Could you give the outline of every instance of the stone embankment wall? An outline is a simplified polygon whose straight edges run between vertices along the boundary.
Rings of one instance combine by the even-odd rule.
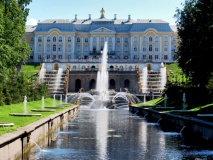
[[[165,113],[158,111],[146,108],[142,108],[130,106],[129,110],[131,112],[144,117],[149,121],[156,122],[158,122],[161,127],[164,131],[171,132],[181,132],[182,135],[186,137],[185,141],[186,140],[197,143],[204,146],[210,145],[207,147],[212,147],[213,149],[213,123],[195,118],[184,116],[169,113]]]
[[[24,153],[28,152],[35,144],[36,143],[38,143],[43,140],[46,139],[46,140],[49,145],[53,139],[52,135],[54,131],[67,121],[73,118],[78,112],[78,106],[77,106],[70,108],[55,114],[42,119],[24,127],[18,128],[16,132],[10,133],[5,134],[1,136],[0,137],[0,160],[9,160],[20,159],[24,159]]]

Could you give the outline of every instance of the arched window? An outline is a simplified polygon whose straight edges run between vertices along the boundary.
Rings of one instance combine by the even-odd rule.
[[[30,41],[33,42],[34,41],[34,37],[30,37]]]
[[[61,52],[63,51],[63,48],[61,44],[59,44],[58,51]]]
[[[155,42],[158,42],[159,40],[158,36],[155,37]]]
[[[38,42],[42,42],[42,39],[40,35],[38,38]]]
[[[152,42],[152,37],[150,35],[149,40],[149,42]]]
[[[85,45],[84,47],[84,51],[87,52],[89,51],[88,46],[89,45]]]
[[[50,42],[50,36],[47,37],[47,42]]]
[[[137,36],[134,37],[134,42],[137,42],[138,40]]]
[[[110,36],[108,41],[111,42],[112,42],[112,38]]]
[[[68,36],[68,42],[71,42],[71,38],[72,37]]]
[[[85,43],[88,43],[88,38],[86,36],[85,41]]]
[[[53,40],[53,42],[56,42],[56,37],[54,35]]]
[[[138,47],[136,43],[134,46],[134,49],[135,53],[138,49],[137,50]]]
[[[129,48],[128,50],[128,45],[125,45],[124,47],[124,51],[127,52],[128,52]]]
[[[108,47],[108,51],[112,51],[112,45],[109,45]]]
[[[96,37],[93,37],[93,42],[96,42]]]
[[[104,42],[104,37],[101,37],[101,42]]]
[[[152,51],[152,45],[150,43],[149,47],[149,51]]]
[[[50,46],[51,45],[47,44],[46,49],[47,52],[50,52]]]
[[[146,42],[146,36],[143,37],[143,42]]]
[[[62,42],[62,38],[63,37],[59,36],[59,40],[57,41]]]
[[[146,51],[146,45],[143,45],[143,51]]]
[[[39,44],[38,47],[38,52],[41,52],[42,48],[41,44]]]
[[[166,35],[164,38],[164,42],[168,42],[168,37]]]
[[[80,42],[80,37],[77,37],[77,42]]]
[[[101,45],[101,51],[103,51],[104,45]]]
[[[168,45],[164,45],[164,51],[168,51]]]
[[[176,45],[173,44],[172,47],[171,51],[174,52],[176,51]]]
[[[67,51],[70,52],[71,52],[71,45],[68,45],[67,47]]]
[[[119,43],[120,43],[120,39],[121,38],[117,37],[116,42]]]
[[[156,44],[155,46],[155,50],[156,52],[159,51],[158,45]]]
[[[128,39],[129,38],[125,37],[124,42],[127,43],[128,43]]]
[[[56,51],[56,45],[54,43],[53,46],[52,51]]]
[[[119,52],[120,50],[120,45],[116,45],[116,51]]]
[[[77,45],[76,50],[78,52],[80,52],[80,45]]]

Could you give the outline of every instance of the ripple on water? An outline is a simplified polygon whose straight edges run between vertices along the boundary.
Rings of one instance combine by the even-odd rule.
[[[182,134],[178,132],[177,132],[158,132],[158,134],[172,136],[178,136]]]

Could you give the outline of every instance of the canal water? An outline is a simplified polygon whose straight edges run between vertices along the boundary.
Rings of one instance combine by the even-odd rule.
[[[80,107],[80,112],[73,120],[67,123],[57,131],[54,134],[54,140],[49,146],[40,144],[41,149],[37,145],[26,157],[26,159],[41,160],[82,160],[189,160],[207,160],[212,158],[213,152],[212,150],[202,149],[196,146],[188,146],[184,145],[182,140],[183,138],[179,132],[163,132],[158,124],[159,123],[153,123],[147,122],[145,118],[133,115],[127,109],[108,110],[110,109],[88,109],[85,107]]]

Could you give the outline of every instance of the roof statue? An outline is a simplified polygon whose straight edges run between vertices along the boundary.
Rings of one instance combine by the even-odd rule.
[[[102,8],[100,12],[101,14],[101,18],[102,18],[106,17],[104,16],[105,12],[103,8]]]

